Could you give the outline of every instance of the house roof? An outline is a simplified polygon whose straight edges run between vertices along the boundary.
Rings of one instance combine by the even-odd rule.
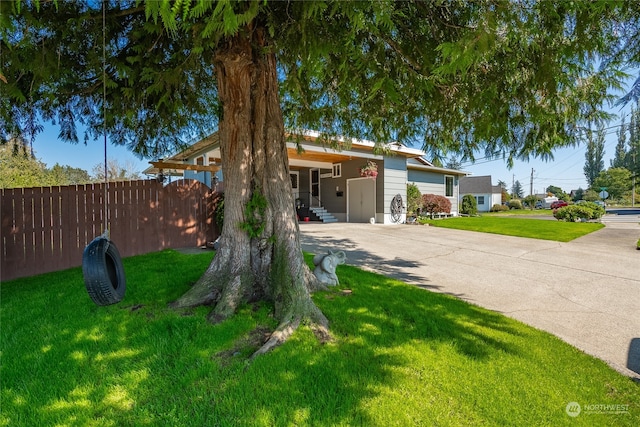
[[[468,175],[468,172],[459,170],[439,167],[433,166],[433,164],[423,157],[421,156],[419,157],[411,158],[407,160],[407,167],[408,169],[428,171],[451,175],[455,175],[464,176]]]
[[[460,194],[488,194],[501,193],[502,190],[500,186],[493,186],[491,183],[491,175],[485,176],[477,176],[473,177],[467,176],[460,178],[459,187]]]
[[[382,152],[390,152],[407,158],[407,168],[411,169],[464,177],[469,172],[435,166],[424,157],[425,153],[423,150],[407,147],[397,142],[378,144],[372,141],[359,139],[351,139],[338,137],[334,139],[339,148],[335,149],[317,141],[322,137],[320,132],[308,130],[295,131],[286,129],[287,146],[289,162],[292,166],[306,166],[326,168],[331,168],[332,164],[348,160],[354,157],[359,158],[382,159],[382,154],[376,154],[373,148],[380,148]],[[180,166],[189,164],[193,159],[204,155],[208,157],[207,162],[214,165],[220,163],[219,136],[218,131],[198,141],[185,149],[174,155],[162,160],[166,163],[173,163],[177,166],[175,170],[163,169],[164,174],[180,175],[185,167]],[[151,166],[142,172],[148,175],[160,174],[160,168]]]
[[[382,159],[382,155],[374,153],[374,148],[380,148],[381,152],[386,151],[409,158],[424,156],[424,151],[408,147],[396,142],[384,144],[376,144],[375,142],[361,139],[351,139],[339,137],[333,139],[339,147],[335,149],[319,142],[322,136],[320,132],[308,130],[286,130],[287,145],[289,161],[293,165],[308,165],[314,167],[330,168],[333,163],[338,163],[354,157]],[[204,138],[178,153],[163,160],[172,163],[184,163],[196,157],[207,155],[209,163],[219,163],[220,159],[218,131]],[[156,167],[149,167],[143,173],[148,174],[156,174],[160,172]]]

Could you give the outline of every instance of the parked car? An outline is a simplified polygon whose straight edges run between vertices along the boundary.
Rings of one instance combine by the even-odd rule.
[[[562,200],[560,200],[552,202],[551,206],[551,209],[557,209],[565,206],[569,206],[567,202]]]

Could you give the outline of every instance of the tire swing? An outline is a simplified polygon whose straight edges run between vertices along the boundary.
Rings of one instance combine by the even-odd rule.
[[[110,305],[120,302],[124,297],[126,286],[125,274],[121,258],[116,246],[109,238],[108,221],[108,179],[106,113],[106,62],[105,7],[103,2],[102,10],[103,14],[103,103],[104,125],[104,197],[103,201],[104,215],[104,233],[90,242],[83,251],[82,268],[86,290],[94,303],[100,306]]]
[[[101,306],[114,304],[120,302],[124,297],[126,285],[124,270],[120,255],[115,245],[103,234],[92,241],[84,248],[82,267],[85,285],[88,293],[94,303]]]

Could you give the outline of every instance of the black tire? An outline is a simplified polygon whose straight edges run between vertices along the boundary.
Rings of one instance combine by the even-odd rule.
[[[116,247],[111,241],[104,237],[97,237],[86,247],[83,253],[83,259],[82,266],[85,284],[88,294],[95,304],[102,306],[114,304],[120,302],[123,298],[125,293],[126,283],[124,271],[120,255]]]

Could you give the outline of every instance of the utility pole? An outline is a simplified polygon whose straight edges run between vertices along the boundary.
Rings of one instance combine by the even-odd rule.
[[[530,184],[530,195],[533,195],[533,182],[534,170],[532,167],[531,171]]]

